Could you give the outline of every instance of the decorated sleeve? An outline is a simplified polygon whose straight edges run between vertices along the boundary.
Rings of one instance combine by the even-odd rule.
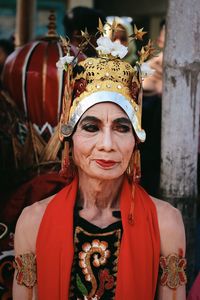
[[[185,258],[181,255],[179,255],[174,253],[167,256],[168,257],[161,256],[160,259],[160,265],[161,273],[160,284],[163,286],[167,286],[171,289],[176,289],[180,286],[184,285],[187,283],[187,279],[185,271],[187,263]]]
[[[17,255],[15,258],[14,262],[14,266],[16,270],[16,280],[17,284],[27,286],[25,287],[30,288],[34,287],[37,281],[36,270],[36,258],[35,254],[31,253],[25,253],[27,254]]]

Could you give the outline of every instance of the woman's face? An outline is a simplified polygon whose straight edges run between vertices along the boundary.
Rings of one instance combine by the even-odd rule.
[[[78,168],[79,172],[83,172],[90,177],[105,180],[109,180],[119,178],[126,170],[135,145],[135,140],[131,123],[125,112],[117,105],[110,103],[101,103],[93,106],[84,113],[77,126],[77,128],[72,138],[73,142],[73,155],[74,161]]]

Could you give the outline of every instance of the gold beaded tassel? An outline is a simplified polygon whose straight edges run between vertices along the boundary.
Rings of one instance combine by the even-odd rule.
[[[133,180],[135,183],[139,183],[141,178],[141,162],[140,151],[137,146],[136,144],[136,147],[134,151],[133,160],[134,172],[133,176]]]
[[[127,173],[130,181],[131,181],[132,191],[132,195],[130,211],[128,216],[128,220],[129,224],[134,224],[134,208],[135,190],[135,184],[137,184],[140,182],[141,174],[141,167],[140,152],[136,144],[135,148],[130,160],[129,165],[127,169]]]
[[[69,117],[70,110],[72,103],[72,94],[73,88],[72,73],[72,69],[73,67],[69,64],[67,68],[67,70],[65,74],[64,87],[63,99],[62,104],[62,112],[59,125],[59,137],[62,142],[64,141],[63,128],[64,125],[67,124]]]
[[[63,128],[68,121],[69,117],[70,110],[72,103],[72,93],[73,89],[72,72],[73,67],[69,64],[65,73],[64,88],[63,98],[62,107],[62,112],[59,125],[59,136],[60,140],[64,143],[64,146],[62,152],[61,168],[60,175],[67,179],[67,180],[71,181],[73,172],[70,168],[70,148],[69,141],[65,141],[64,138],[65,138],[63,134]]]
[[[69,161],[69,144],[68,142],[64,142],[64,146],[62,152],[61,165],[61,169],[59,173],[59,175],[65,178],[66,180],[68,177]]]

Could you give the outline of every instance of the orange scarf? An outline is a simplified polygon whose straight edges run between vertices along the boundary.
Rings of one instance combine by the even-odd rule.
[[[151,199],[145,191],[140,187],[136,185],[134,203],[135,207],[134,212],[134,224],[129,224],[128,219],[131,203],[131,187],[125,178],[123,185],[120,200],[120,207],[122,218],[123,232],[119,257],[115,300],[153,300],[155,294],[159,264],[160,250],[160,240],[156,209]],[[36,249],[37,265],[38,290],[39,300],[67,300],[71,277],[71,269],[73,261],[74,250],[73,245],[73,214],[78,185],[78,181],[76,177],[71,184],[62,189],[48,205],[41,223],[37,239]]]

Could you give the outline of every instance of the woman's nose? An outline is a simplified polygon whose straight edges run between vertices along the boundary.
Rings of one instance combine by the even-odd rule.
[[[106,129],[102,131],[100,136],[98,140],[97,146],[99,150],[110,151],[112,151],[114,146],[113,144],[113,140],[111,130],[108,128],[106,128]]]

